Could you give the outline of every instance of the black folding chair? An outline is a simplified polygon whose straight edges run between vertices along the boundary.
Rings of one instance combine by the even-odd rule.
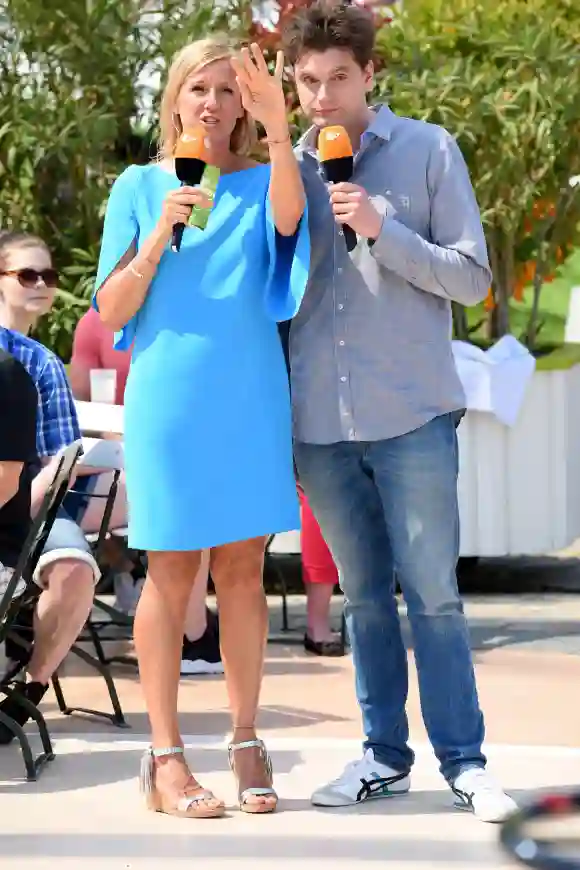
[[[104,509],[98,532],[85,534],[95,560],[101,571],[101,577],[97,585],[92,612],[78,641],[92,643],[96,654],[96,660],[104,670],[103,675],[108,682],[110,674],[109,667],[113,663],[136,666],[136,658],[128,655],[107,655],[104,644],[109,641],[117,643],[124,640],[130,640],[132,636],[133,618],[106,601],[103,596],[113,587],[114,571],[105,564],[104,551],[109,537],[126,538],[126,529],[111,529],[110,524],[118,491],[120,475],[124,465],[124,455],[119,441],[100,438],[94,433],[88,432],[83,442],[89,448],[85,457],[90,465],[112,472],[112,481],[108,492],[100,493],[79,491],[73,488],[70,492],[88,500],[104,500]],[[106,716],[116,725],[123,727],[127,726],[118,701],[111,676],[109,690],[114,711],[112,715],[67,706],[58,682],[55,690],[59,706],[62,713],[83,712]],[[135,552],[135,562],[142,562],[143,554]]]
[[[67,704],[58,674],[53,676],[52,683],[59,709],[65,715],[76,713],[91,715],[109,720],[113,725],[123,728],[130,727],[125,719],[109,665],[116,657],[106,658],[98,631],[98,624],[89,616],[84,631],[70,651],[80,659],[99,672],[106,684],[113,711],[109,712],[82,707],[72,707]],[[113,477],[108,493],[102,495],[81,493],[78,494],[90,499],[98,498],[106,501],[99,530],[96,536],[87,536],[96,562],[100,566],[102,562],[102,551],[109,532],[110,522],[118,489],[121,467],[115,464],[110,467]],[[79,644],[89,640],[94,646],[96,657],[87,652]],[[108,605],[101,601],[96,594],[93,605],[99,609],[108,609]],[[99,461],[95,458],[95,464],[107,468],[107,463]],[[113,442],[102,442],[102,447],[113,446]],[[125,615],[115,612],[117,619]],[[71,492],[76,493],[74,487]]]
[[[118,727],[129,727],[124,716],[114,681],[107,662],[99,653],[99,648],[95,643],[96,657],[87,652],[81,645],[85,637],[81,636],[69,651],[98,672],[105,682],[111,703],[112,712],[97,710],[90,708],[71,706],[66,701],[63,688],[58,673],[54,674],[51,679],[52,686],[60,712],[64,715],[70,715],[77,712],[106,719]],[[30,648],[30,641],[25,639],[27,632],[23,633],[22,629],[27,629],[32,621],[32,614],[36,599],[29,598],[26,605],[27,610],[22,606],[19,610],[20,626],[16,620],[8,634],[15,644],[25,648]],[[114,477],[113,484],[108,495],[99,537],[104,537],[104,531],[108,527],[118,484],[119,472]],[[40,592],[37,586],[33,584],[32,591],[36,590],[36,598]],[[82,442],[78,442],[79,448],[82,452]],[[47,536],[44,536],[40,554]],[[74,487],[67,492],[75,492]],[[28,625],[26,620],[28,615]],[[35,564],[38,560],[38,555]]]
[[[77,441],[62,451],[54,477],[45,494],[39,509],[32,523],[17,564],[0,599],[0,644],[12,635],[11,631],[17,622],[20,611],[38,598],[38,588],[33,579],[34,572],[60,506],[68,490],[73,469],[82,451],[82,443]],[[37,724],[42,744],[43,752],[34,758],[29,740],[21,726],[5,713],[0,710],[0,721],[19,740],[28,781],[35,781],[43,765],[54,758],[53,748],[43,715],[33,703],[19,693],[17,684],[3,679],[0,683],[0,691],[23,708]]]
[[[102,577],[97,588],[94,603],[94,611],[104,615],[100,618],[93,612],[87,621],[83,638],[93,644],[98,659],[103,665],[120,664],[133,666],[137,664],[135,657],[127,655],[107,655],[103,644],[109,641],[116,642],[132,639],[133,631],[133,618],[104,600],[102,592],[112,586],[114,572],[104,567],[104,548],[109,537],[122,538],[126,537],[126,529],[110,529],[110,523],[118,490],[118,485],[124,458],[116,449],[117,442],[106,440],[98,440],[98,453],[93,454],[95,465],[109,469],[113,474],[112,483],[108,493],[100,495],[93,493],[88,497],[105,499],[105,506],[99,530],[96,535],[87,535],[95,559],[102,571]],[[134,556],[136,561],[142,561],[143,555],[135,552]],[[111,628],[116,630],[111,635]]]

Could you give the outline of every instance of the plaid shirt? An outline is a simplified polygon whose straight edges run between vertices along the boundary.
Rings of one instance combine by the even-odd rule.
[[[63,364],[57,356],[41,344],[26,336],[0,326],[0,347],[10,354],[21,363],[35,383],[38,393],[37,438],[37,451],[40,458],[54,456],[62,449],[81,437],[74,401]]]

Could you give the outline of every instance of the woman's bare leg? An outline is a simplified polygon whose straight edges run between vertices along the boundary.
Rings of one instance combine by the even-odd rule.
[[[152,733],[152,747],[157,749],[183,746],[178,724],[177,705],[181,654],[186,612],[191,590],[200,562],[200,552],[148,552],[148,573],[137,608],[134,624],[135,645],[139,664],[139,673]],[[184,793],[195,794],[201,787],[193,780],[182,755],[166,755],[155,760],[156,769],[155,776],[157,788],[170,805],[175,806]],[[210,807],[220,802],[205,801]]]
[[[205,550],[201,554],[200,564],[192,585],[186,613],[184,634],[191,641],[195,641],[202,637],[207,627],[207,613],[206,604],[209,568],[209,551]]]
[[[266,538],[259,538],[218,547],[211,554],[211,572],[216,589],[219,611],[221,649],[234,731],[233,743],[256,739],[255,723],[258,707],[268,626],[268,611],[262,580]],[[237,751],[235,755],[235,769],[241,792],[249,787],[270,787],[271,783],[259,750],[254,748]],[[249,798],[249,802],[271,805],[276,803],[275,797],[256,796]]]

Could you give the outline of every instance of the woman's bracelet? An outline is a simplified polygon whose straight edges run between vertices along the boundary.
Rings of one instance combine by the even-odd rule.
[[[143,280],[146,276],[142,273],[137,270],[134,265],[134,260],[128,267],[130,272],[137,277]],[[146,262],[150,265],[155,269],[155,264],[150,261],[151,260],[146,259]]]
[[[276,140],[266,139],[268,145],[279,145],[288,143],[292,140],[289,133],[288,136],[281,140]]]
[[[141,279],[145,278],[144,274],[141,273],[136,270],[132,263],[130,264],[129,265],[129,271],[135,276]]]

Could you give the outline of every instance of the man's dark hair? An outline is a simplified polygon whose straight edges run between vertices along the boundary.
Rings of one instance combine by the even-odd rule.
[[[375,23],[372,15],[362,7],[345,2],[331,2],[331,0],[316,0],[311,5],[297,12],[283,29],[282,40],[285,55],[290,64],[294,66],[301,56],[310,51],[323,52],[332,49],[344,49],[349,50],[360,67],[364,69],[372,59],[375,39]]]

